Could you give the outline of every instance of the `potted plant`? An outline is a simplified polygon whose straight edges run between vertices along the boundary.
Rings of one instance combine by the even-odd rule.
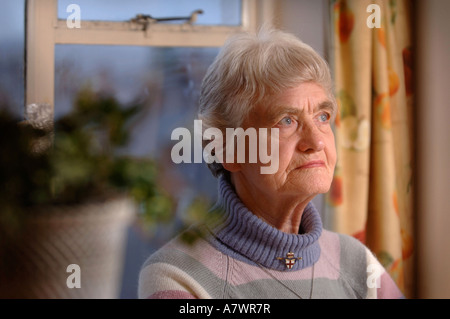
[[[123,262],[123,253],[127,227],[136,215],[155,222],[169,218],[172,211],[173,200],[159,187],[157,182],[158,168],[155,162],[147,158],[134,158],[126,155],[124,148],[129,141],[130,128],[142,109],[140,104],[123,107],[112,97],[96,93],[88,89],[83,89],[78,96],[72,111],[55,121],[50,117],[51,112],[45,105],[29,106],[26,122],[19,125],[12,116],[3,110],[0,114],[0,190],[0,289],[0,298],[117,298]]]

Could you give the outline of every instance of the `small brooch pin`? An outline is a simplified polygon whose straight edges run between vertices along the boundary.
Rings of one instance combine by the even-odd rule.
[[[278,260],[282,260],[284,259],[285,261],[286,266],[288,269],[292,269],[292,268],[295,264],[297,260],[301,260],[303,258],[301,257],[295,257],[293,252],[288,252],[286,255],[286,257],[279,257],[275,258]]]

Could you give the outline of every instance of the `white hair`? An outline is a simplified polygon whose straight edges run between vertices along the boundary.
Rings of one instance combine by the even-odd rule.
[[[285,90],[307,82],[314,82],[322,86],[332,102],[336,105],[333,93],[332,81],[328,65],[324,59],[309,46],[293,35],[279,30],[263,27],[258,33],[254,34],[243,32],[230,37],[226,42],[212,64],[208,69],[202,83],[199,105],[198,117],[202,122],[204,130],[211,127],[219,128],[224,133],[226,128],[235,128],[240,127],[252,109],[262,101],[281,93]],[[207,164],[215,177],[225,170],[220,163]]]

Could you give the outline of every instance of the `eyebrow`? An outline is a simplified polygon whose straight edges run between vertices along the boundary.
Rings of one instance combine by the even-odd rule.
[[[280,117],[285,114],[297,114],[299,113],[299,109],[288,106],[280,105],[276,105],[275,107],[268,111],[268,117],[271,122],[275,121]],[[331,118],[335,118],[337,112],[337,108],[335,104],[331,101],[327,99],[319,104],[315,107],[315,111],[319,111],[324,110],[329,111],[331,114]]]
[[[336,116],[337,112],[337,108],[336,104],[329,100],[326,100],[324,101],[318,105],[317,109],[320,110],[326,110],[330,112],[331,113],[331,117],[333,120]]]

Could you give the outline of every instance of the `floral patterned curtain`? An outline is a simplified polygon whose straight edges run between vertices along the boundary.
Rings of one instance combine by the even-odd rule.
[[[412,206],[413,193],[412,184],[412,116],[413,112],[411,12],[411,1],[403,0],[336,0],[332,3],[333,35],[333,67],[339,112],[335,125],[338,161],[332,186],[327,198],[327,207],[331,213],[333,230],[352,235],[366,244],[376,255],[407,297],[412,297],[413,285],[414,222]],[[378,16],[376,9],[373,4],[377,5],[380,10]],[[381,24],[376,28],[377,16]]]

